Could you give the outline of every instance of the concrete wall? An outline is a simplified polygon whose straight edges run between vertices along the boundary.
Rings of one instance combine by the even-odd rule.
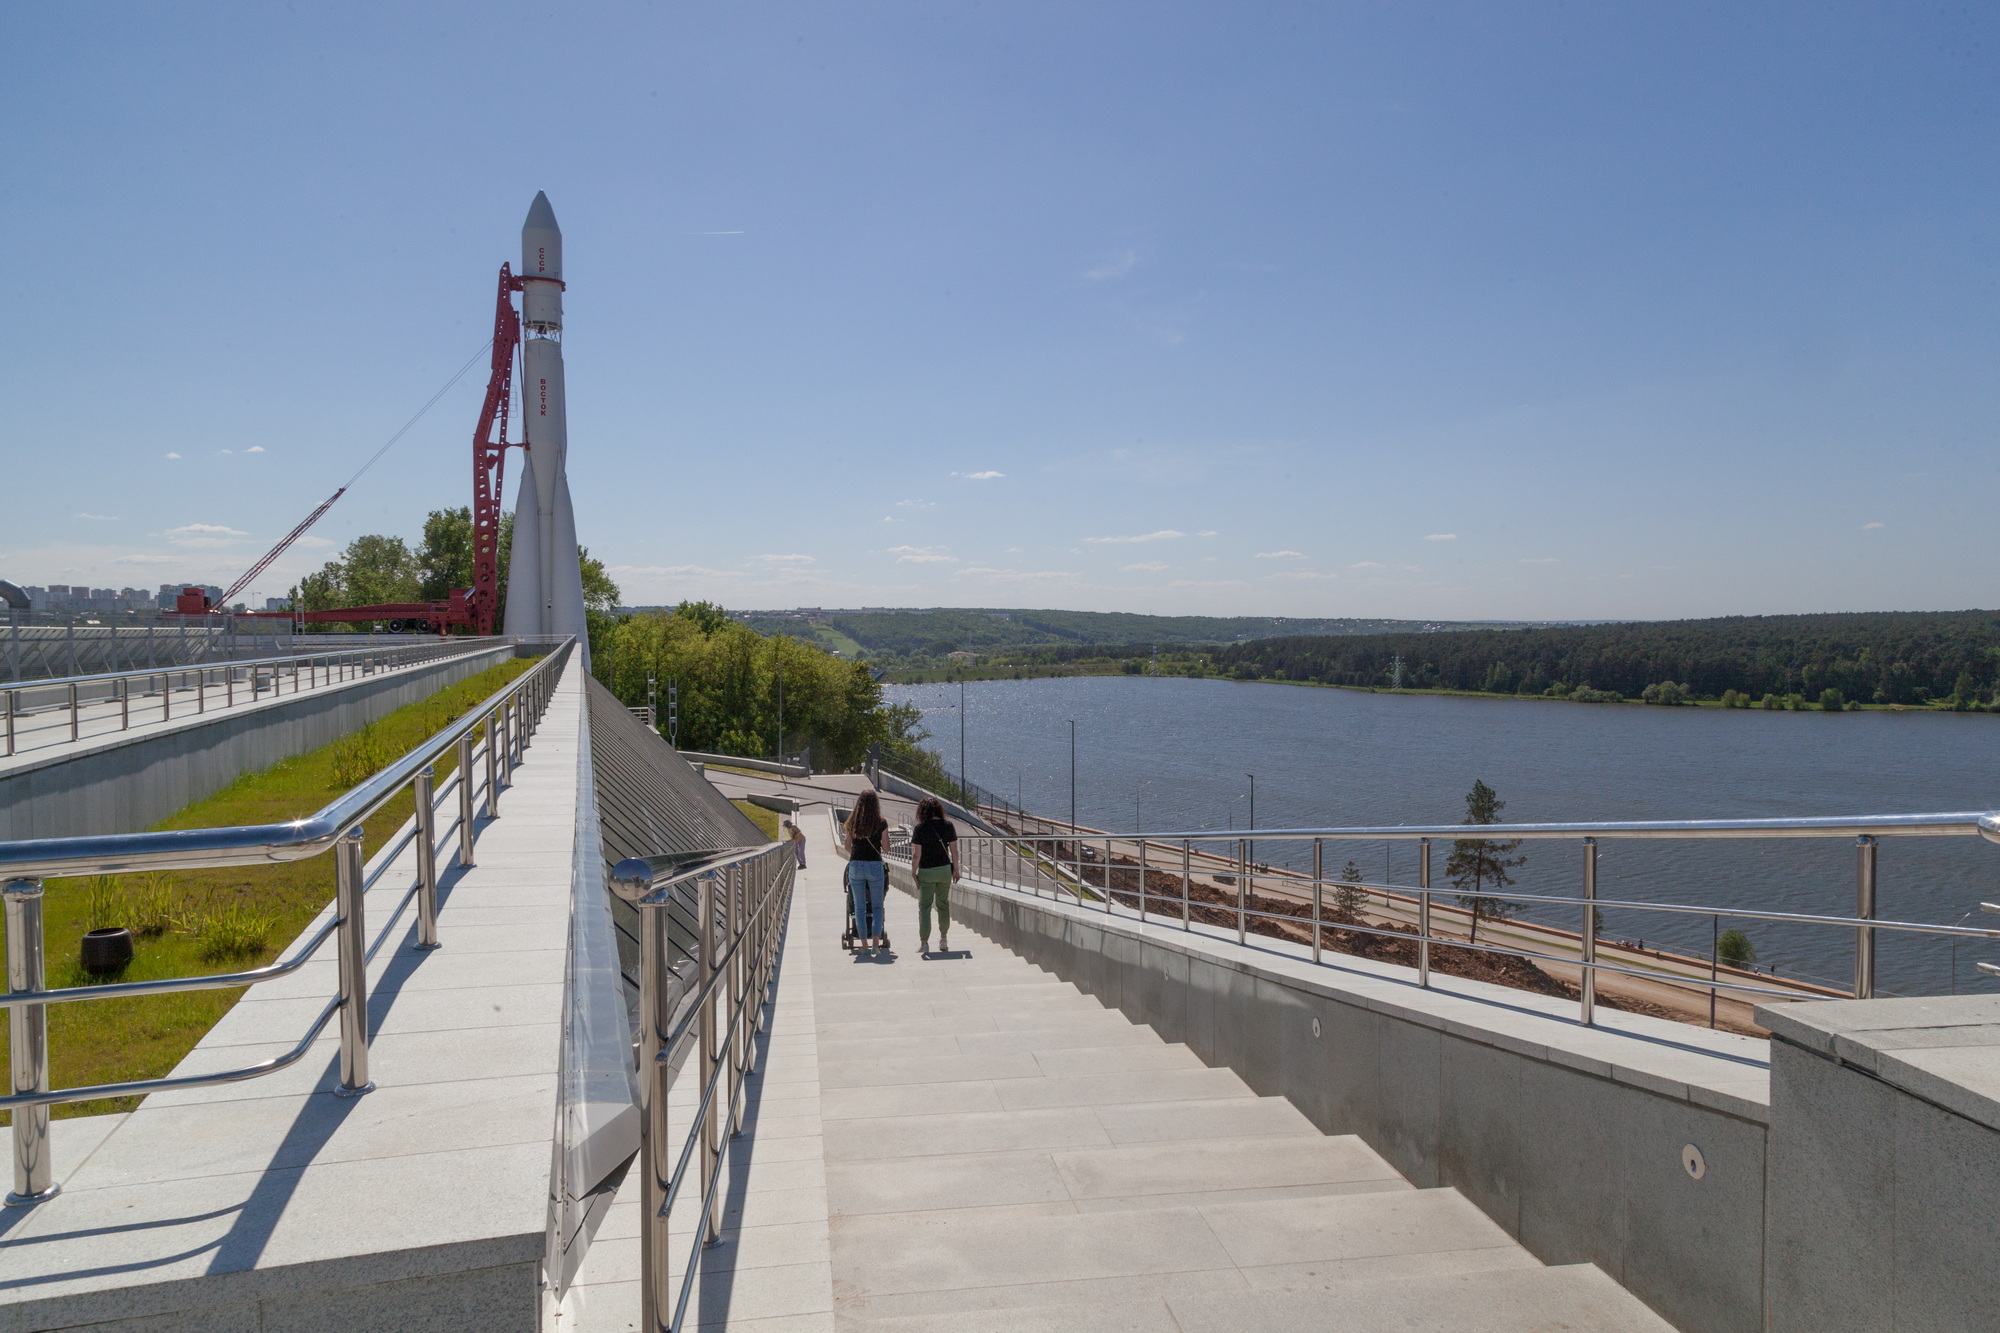
[[[1762,1007],[1757,1013],[1773,1032],[1772,1126],[1769,1176],[1769,1327],[1773,1333],[1953,1333],[2000,1329],[2000,995],[1970,997],[1836,1002]]]
[[[111,736],[46,758],[25,757],[0,772],[0,841],[140,831],[228,785],[239,776],[327,745],[373,720],[514,657],[512,645],[499,645],[487,651],[374,676],[296,696],[281,696],[256,704]]]
[[[1038,964],[1218,1066],[1230,1067],[1261,1095],[1284,1095],[1328,1134],[1358,1134],[1418,1186],[1456,1186],[1545,1263],[1592,1262],[1683,1330],[1745,1333],[1762,1328],[1767,1043],[1632,1015],[1606,1014],[1601,1028],[1581,1028],[1570,1004],[1453,978],[1420,989],[1411,970],[1342,957],[1339,967],[1317,967],[1266,939],[1254,946],[1134,921],[962,881],[952,893],[954,920]],[[1699,1145],[1707,1170],[1697,1181],[1681,1165],[1684,1145]],[[895,881],[909,892],[908,869],[897,868]]]

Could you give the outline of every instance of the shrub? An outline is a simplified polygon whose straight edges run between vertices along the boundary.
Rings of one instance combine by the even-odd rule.
[[[165,875],[153,874],[129,890],[125,925],[136,935],[143,937],[157,937],[177,928],[179,923],[172,893]]]
[[[276,923],[275,916],[252,913],[238,903],[216,912],[204,913],[189,924],[196,939],[199,955],[205,962],[216,962],[252,955],[262,950]]]
[[[1839,712],[1845,710],[1846,702],[1842,693],[1837,689],[1830,687],[1822,691],[1818,703],[1819,709],[1824,712]]]
[[[1756,961],[1756,952],[1748,935],[1741,930],[1733,928],[1722,933],[1717,941],[1717,953],[1719,961],[1726,965],[1738,968],[1746,968]]]
[[[1571,691],[1567,696],[1572,701],[1591,703],[1608,703],[1621,701],[1623,696],[1615,691],[1593,689],[1587,683]]]
[[[1766,693],[1759,704],[1760,708],[1766,710],[1781,710],[1785,705],[1775,693]]]
[[[395,758],[388,750],[374,724],[370,723],[336,743],[333,748],[333,787],[337,790],[350,789],[371,777]]]
[[[1641,697],[1644,703],[1671,706],[1686,704],[1689,696],[1686,688],[1670,680],[1649,685],[1642,691]]]

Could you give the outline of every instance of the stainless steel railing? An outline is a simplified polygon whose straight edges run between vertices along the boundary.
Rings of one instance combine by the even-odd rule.
[[[117,705],[116,731],[131,729],[135,701],[158,722],[173,719],[179,694],[179,711],[199,715],[245,703],[255,703],[285,693],[288,683],[291,693],[511,643],[511,639],[496,637],[437,640],[411,645],[371,645],[355,649],[66,677],[16,684],[0,689],[0,725],[4,725],[5,754],[10,757],[21,751],[22,720],[50,713],[67,713],[67,727],[45,728],[44,745],[80,740],[86,707]]]
[[[1877,933],[1887,931],[1948,938],[2000,939],[2000,929],[1880,919],[1876,913],[1879,840],[1886,837],[1953,836],[2000,842],[2000,812],[1975,811],[1932,814],[1740,820],[1414,826],[1174,832],[1123,836],[1095,831],[960,836],[973,878],[1039,895],[1052,884],[1071,897],[1082,895],[1109,914],[1128,907],[1142,924],[1156,903],[1191,931],[1195,906],[1218,907],[1192,897],[1193,878],[1201,874],[1235,890],[1235,901],[1218,909],[1233,920],[1237,942],[1244,944],[1258,921],[1282,922],[1311,930],[1311,960],[1321,964],[1326,929],[1409,939],[1407,930],[1325,917],[1327,886],[1397,894],[1414,911],[1418,982],[1429,986],[1432,945],[1439,944],[1578,967],[1580,1020],[1593,1024],[1600,972],[1709,992],[1725,991],[1790,999],[1813,998],[1814,990],[1724,979],[1712,963],[1709,977],[1599,961],[1597,914],[1603,908],[1851,929],[1855,932],[1854,998],[1874,996]],[[1599,897],[1596,855],[1600,841],[1625,839],[1854,838],[1857,855],[1855,915],[1843,916]],[[1431,873],[1433,840],[1573,839],[1582,845],[1582,896],[1578,898],[1504,891],[1508,902],[1561,906],[1580,913],[1576,958],[1441,935],[1436,927]],[[1348,884],[1325,876],[1322,851],[1329,840],[1411,840],[1420,844],[1418,885]],[[1275,869],[1256,860],[1257,843],[1310,843],[1311,873]],[[1296,913],[1253,908],[1258,878],[1275,894],[1302,902]],[[1161,873],[1178,882],[1179,894],[1148,893],[1147,874]],[[2000,976],[2000,965],[1981,962],[1980,970]],[[2000,904],[1987,903],[1982,910],[2000,915]],[[1120,886],[1114,876],[1127,871],[1128,884]]]
[[[641,908],[640,1087],[642,1126],[638,1169],[643,1172],[641,1259],[642,1328],[648,1333],[682,1329],[704,1247],[719,1243],[725,1202],[720,1191],[729,1141],[743,1131],[746,1111],[745,1083],[757,1066],[756,1030],[763,1024],[794,881],[796,859],[788,842],[763,847],[617,864],[608,882],[616,894]],[[690,1125],[678,1142],[669,1131],[668,1102],[674,1069],[691,1051],[696,1058]],[[677,1281],[672,1273],[670,1233],[674,1209],[686,1195],[693,1170],[698,1211],[686,1263]]]
[[[523,747],[545,709],[574,644],[569,640],[469,712],[313,815],[281,824],[0,842],[0,891],[6,918],[8,989],[0,998],[9,1015],[12,1091],[0,1104],[12,1113],[14,1189],[6,1198],[10,1207],[35,1204],[57,1193],[49,1153],[49,1107],[54,1104],[236,1082],[276,1072],[302,1059],[334,1014],[340,1015],[340,1096],[369,1092],[367,967],[413,899],[418,902],[418,949],[438,948],[436,905],[439,847],[456,833],[461,862],[470,867],[476,832],[476,745],[483,734],[485,809],[491,818]],[[234,973],[55,989],[46,988],[42,907],[44,877],[245,865],[299,860],[335,850],[335,914],[286,956],[264,967]],[[211,1074],[51,1089],[46,1012],[51,1004],[255,985],[292,974],[313,957],[330,936],[337,941],[336,991],[291,1050],[253,1065]],[[406,788],[415,787],[415,815],[409,828],[379,856],[375,872],[364,874],[362,822]],[[364,895],[413,842],[417,848],[417,876],[371,944],[365,921]],[[435,762],[456,747],[457,768],[441,790],[434,790]],[[456,816],[441,831],[438,814],[456,792]]]

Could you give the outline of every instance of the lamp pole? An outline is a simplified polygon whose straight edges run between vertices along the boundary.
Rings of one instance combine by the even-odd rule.
[[[1249,780],[1249,826],[1252,831],[1258,826],[1255,817],[1255,774],[1246,774]],[[1247,852],[1250,862],[1254,864],[1255,856],[1255,844],[1252,840],[1248,845]]]
[[[1073,838],[1077,828],[1076,791],[1076,757],[1075,720],[1071,718],[1068,722],[1070,733],[1070,780],[1069,821]]]
[[[968,779],[966,764],[966,704],[965,681],[961,676],[960,683],[959,717],[960,721],[960,767],[959,778],[961,799],[965,799]]]

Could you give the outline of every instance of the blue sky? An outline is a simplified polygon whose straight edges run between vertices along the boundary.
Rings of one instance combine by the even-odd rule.
[[[2000,9],[1888,5],[818,3],[813,4],[44,6],[12,14],[0,110],[8,319],[0,576],[24,583],[228,582],[372,454],[474,351],[489,329],[492,281],[536,189],[547,189],[565,229],[571,468],[580,534],[637,602],[708,596],[732,605],[1026,605],[1177,613],[1576,618],[1994,605],[1995,544],[1986,482],[2000,397],[1995,140]],[[466,503],[479,372],[465,378],[256,590],[273,595],[359,532],[418,533],[426,509]]]

